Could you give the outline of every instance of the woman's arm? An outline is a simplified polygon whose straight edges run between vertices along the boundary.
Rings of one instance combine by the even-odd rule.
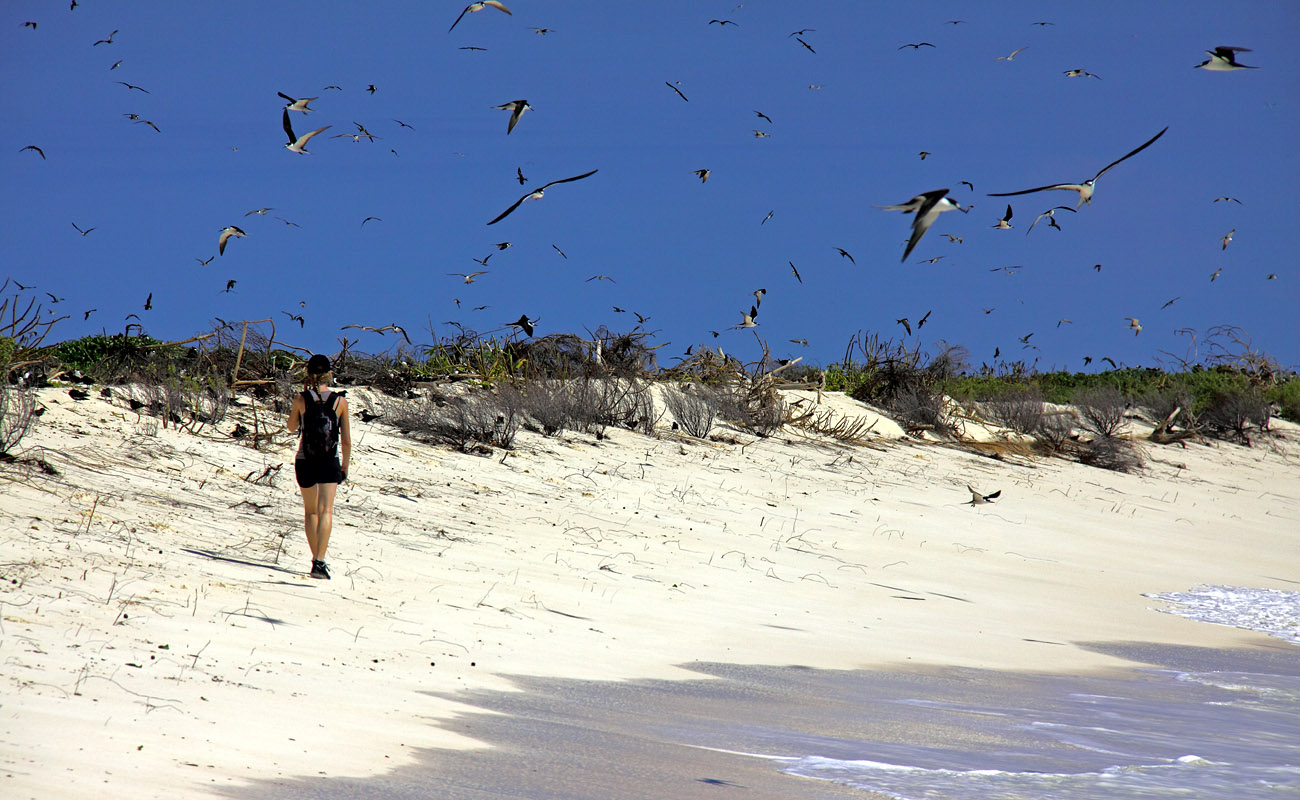
[[[349,469],[351,445],[349,408],[346,397],[342,397],[339,402],[338,415],[340,422],[340,463],[345,478]]]
[[[301,394],[296,395],[287,420],[286,427],[290,433],[296,433],[300,425],[302,416],[305,411],[305,403]]]

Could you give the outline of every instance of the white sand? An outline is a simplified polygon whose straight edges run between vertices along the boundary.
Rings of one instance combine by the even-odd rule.
[[[509,686],[509,673],[607,680],[682,676],[676,665],[697,660],[839,668],[930,664],[1081,673],[1121,664],[1074,643],[1134,641],[1226,648],[1263,644],[1262,635],[1155,612],[1146,592],[1183,591],[1202,583],[1295,589],[1300,506],[1297,428],[1282,424],[1284,438],[1252,449],[1231,445],[1143,446],[1147,466],[1128,476],[1061,461],[1010,455],[1000,461],[943,446],[901,440],[897,426],[881,419],[868,447],[819,442],[793,432],[765,440],[724,429],[737,443],[698,442],[666,432],[659,439],[612,429],[609,436],[521,434],[509,455],[471,456],[413,442],[383,424],[356,421],[352,481],[342,489],[329,554],[334,580],[311,581],[288,439],[272,452],[259,452],[217,433],[179,433],[98,396],[76,404],[64,390],[44,390],[47,412],[22,445],[58,469],[58,477],[15,465],[0,465],[0,795],[10,798],[203,797],[205,788],[276,776],[375,775],[410,760],[413,747],[479,747],[437,727],[459,707],[422,692]],[[1003,494],[996,504],[971,507],[966,484]],[[827,404],[841,414],[871,415],[851,399],[828,395]],[[354,390],[354,412],[373,397]],[[270,483],[250,480],[279,465]]]

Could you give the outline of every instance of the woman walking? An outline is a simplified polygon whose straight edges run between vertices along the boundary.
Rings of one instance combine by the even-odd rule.
[[[300,439],[295,461],[295,473],[304,503],[304,527],[312,558],[311,578],[331,579],[325,558],[332,526],[333,508],[338,484],[346,480],[349,466],[351,445],[348,406],[344,392],[333,391],[329,385],[333,378],[331,363],[324,354],[315,354],[307,362],[304,391],[296,396],[286,424],[289,432],[300,432]]]

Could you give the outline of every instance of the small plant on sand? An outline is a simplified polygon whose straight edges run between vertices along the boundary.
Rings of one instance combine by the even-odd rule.
[[[31,391],[22,386],[10,384],[6,381],[0,379],[0,461],[12,460],[19,444],[36,420],[36,405]]]
[[[521,411],[522,403],[518,390],[508,383],[492,388],[471,390],[449,399],[437,394],[397,403],[388,414],[388,421],[401,430],[432,441],[452,446],[463,452],[474,452],[495,447],[510,448],[523,420]]]
[[[1008,391],[990,399],[981,401],[978,405],[979,409],[996,423],[1023,435],[1033,435],[1042,427],[1046,408],[1041,395],[1037,390],[1032,388],[1021,391]]]
[[[1089,389],[1080,393],[1075,399],[1082,424],[1085,428],[1100,437],[1116,437],[1126,425],[1124,414],[1128,404],[1118,390],[1108,385]]]
[[[701,439],[706,438],[714,426],[719,405],[716,394],[712,389],[696,385],[686,384],[679,388],[670,386],[665,388],[664,399],[670,413],[680,429],[689,435]]]

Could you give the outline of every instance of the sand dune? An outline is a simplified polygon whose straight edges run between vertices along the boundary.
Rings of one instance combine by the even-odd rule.
[[[0,640],[4,647],[0,715],[0,789],[6,797],[177,797],[266,778],[380,774],[409,762],[415,748],[482,746],[437,725],[463,709],[454,701],[425,693],[510,687],[509,674],[591,679],[700,677],[677,666],[698,661],[846,668],[929,665],[1068,672],[1105,670],[1126,663],[1075,643],[1125,641],[1247,648],[1269,641],[1259,634],[1158,613],[1147,592],[1183,591],[1203,583],[1295,589],[1294,535],[1300,520],[1300,453],[1295,425],[1254,449],[1221,443],[1143,447],[1145,468],[1132,476],[1013,453],[999,459],[909,438],[881,419],[865,445],[849,446],[790,431],[763,440],[724,428],[725,441],[697,441],[663,429],[657,438],[611,429],[609,436],[521,434],[513,450],[475,457],[415,442],[380,422],[355,421],[352,479],[341,491],[329,556],[334,580],[311,581],[288,437],[260,452],[217,432],[181,433],[103,397],[77,402],[53,388],[40,393],[47,411],[22,445],[58,471],[47,475],[31,463],[0,465]],[[827,396],[828,407],[845,416],[873,414],[844,396]],[[993,503],[971,507],[968,486],[1002,495]],[[383,400],[355,389],[355,408]]]

